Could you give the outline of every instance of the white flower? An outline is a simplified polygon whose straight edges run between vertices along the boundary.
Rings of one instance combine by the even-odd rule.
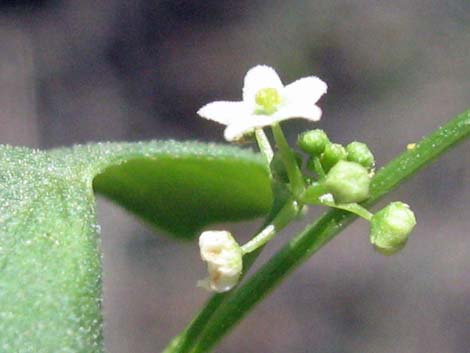
[[[304,77],[284,87],[274,68],[263,65],[258,65],[249,70],[244,78],[243,101],[238,102],[218,101],[210,103],[204,106],[197,112],[201,117],[218,122],[227,126],[224,133],[225,138],[229,141],[240,139],[245,134],[257,128],[271,125],[280,121],[298,117],[318,122],[322,113],[319,107],[315,105],[322,95],[327,92],[327,84],[315,76]]]
[[[242,253],[241,248],[229,232],[225,231],[207,231],[202,233],[199,239],[199,243],[201,258],[207,262],[207,266],[209,277],[198,282],[198,286],[202,287],[208,290],[218,292],[224,292],[229,290],[237,284],[241,274],[243,265],[242,260]]]

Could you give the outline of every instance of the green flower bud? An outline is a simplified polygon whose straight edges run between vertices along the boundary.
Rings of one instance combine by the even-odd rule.
[[[373,216],[371,221],[370,240],[375,247],[376,250],[385,255],[391,255],[397,252],[403,248],[408,240],[408,236],[411,232],[416,224],[416,219],[413,212],[406,203],[398,202],[392,202]]]
[[[346,148],[347,154],[347,160],[358,163],[370,170],[374,167],[375,163],[374,157],[372,153],[366,144],[360,142],[354,141],[349,144]]]
[[[339,161],[336,165],[331,168],[326,177],[324,183],[329,192],[333,195],[336,203],[357,203],[369,198],[369,188],[371,179],[367,170],[359,164],[353,162],[343,161]]]
[[[316,129],[314,130],[308,131],[301,134],[298,139],[298,145],[303,151],[312,155],[320,155],[324,150],[326,145],[330,143],[328,137],[324,131],[320,129]]]
[[[321,163],[325,172],[328,172],[338,161],[342,160],[346,160],[347,156],[347,153],[345,149],[342,145],[334,143],[328,143],[325,148],[320,158]]]

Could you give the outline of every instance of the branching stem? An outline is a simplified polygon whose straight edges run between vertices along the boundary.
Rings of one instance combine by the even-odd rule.
[[[189,326],[195,328],[191,333],[190,344],[188,344],[188,329],[174,339],[164,353],[200,353],[207,352],[240,320],[263,298],[279,284],[284,277],[300,265],[327,243],[357,217],[348,211],[335,209],[328,212],[291,240],[250,278],[222,299],[219,295],[215,295],[209,302],[198,317],[197,325]],[[470,136],[470,110],[459,115],[427,137],[419,142],[416,147],[405,152],[379,170],[372,181],[371,190],[371,197],[362,205],[370,206],[376,203],[379,199],[409,178],[419,170],[437,158],[459,142]]]
[[[241,247],[243,253],[246,254],[250,253],[264,245],[270,240],[282,229],[294,219],[298,214],[300,210],[299,204],[295,201],[290,201],[285,205],[271,223],[267,226],[259,233],[249,241]]]

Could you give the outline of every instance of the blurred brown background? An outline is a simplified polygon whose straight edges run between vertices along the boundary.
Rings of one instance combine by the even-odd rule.
[[[243,75],[251,67],[262,62],[276,68],[286,83],[302,76],[317,74],[329,84],[329,93],[319,102],[325,113],[319,125],[336,141],[346,143],[355,138],[369,143],[380,166],[413,142],[470,106],[470,4],[468,0],[360,1],[252,1],[178,0],[170,1],[80,0],[0,1],[0,143],[46,148],[90,141],[159,139],[172,138],[222,142],[222,127],[196,117],[195,111],[206,102],[221,99],[240,100]],[[420,353],[469,352],[470,332],[470,145],[467,141],[403,186],[387,200],[402,200],[412,205],[419,223],[405,251],[388,259],[375,253],[368,243],[368,227],[359,220],[289,278],[227,337],[216,351],[220,353],[261,352],[327,352]],[[109,353],[156,353],[184,326],[209,295],[195,287],[196,280],[206,275],[195,243],[178,244],[160,234],[156,236],[122,210],[100,199],[98,210],[103,232],[106,346]],[[268,246],[262,261],[303,224],[297,224]],[[230,226],[244,240],[256,223]],[[299,122],[289,125],[291,138],[310,125]],[[311,221],[320,211],[313,210],[303,222]]]

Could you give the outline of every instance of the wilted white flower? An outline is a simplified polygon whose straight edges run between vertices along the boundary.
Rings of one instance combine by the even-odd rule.
[[[207,231],[200,234],[199,243],[201,258],[207,262],[207,266],[209,277],[198,282],[198,286],[202,287],[208,290],[218,292],[224,292],[229,290],[237,284],[243,268],[241,248],[232,236],[230,232],[226,231]]]
[[[321,114],[321,109],[315,105],[322,95],[327,92],[327,84],[315,76],[304,77],[284,87],[274,68],[263,65],[258,65],[249,70],[244,78],[243,101],[238,102],[218,101],[210,103],[199,109],[198,114],[202,117],[228,126],[223,134],[228,141],[240,139],[245,134],[259,128],[292,118],[302,118],[314,121],[320,120]]]

